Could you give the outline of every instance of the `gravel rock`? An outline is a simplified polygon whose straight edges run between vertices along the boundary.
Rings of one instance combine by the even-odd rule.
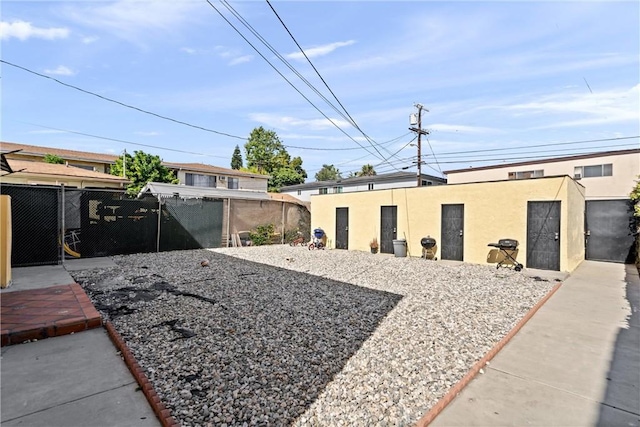
[[[162,399],[182,425],[264,425],[329,426],[412,425],[452,387],[490,349],[553,287],[554,283],[530,278],[525,274],[488,265],[457,264],[352,251],[309,251],[306,247],[270,246],[170,252],[113,257],[119,267],[72,272],[101,312],[122,335]]]

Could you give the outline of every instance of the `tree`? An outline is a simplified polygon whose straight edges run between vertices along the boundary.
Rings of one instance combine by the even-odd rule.
[[[45,154],[44,158],[44,162],[52,164],[65,164],[64,160],[60,157],[56,155],[52,154]]]
[[[111,175],[123,176],[123,169],[125,177],[133,182],[127,188],[127,193],[131,195],[135,195],[149,182],[178,183],[179,181],[175,176],[173,172],[164,166],[160,157],[156,155],[147,154],[142,151],[135,151],[133,156],[127,153],[117,159],[115,164],[111,168]],[[125,164],[123,166],[123,158],[126,158]]]
[[[275,132],[266,130],[262,127],[258,127],[252,131],[245,146],[246,157],[246,168],[247,170],[270,175],[268,186],[268,191],[279,192],[280,188],[284,186],[299,184],[305,181],[307,174],[302,167],[302,160],[299,156],[292,159]]]
[[[318,171],[315,175],[316,181],[329,181],[334,180],[341,179],[341,174],[339,170],[332,165],[323,164],[322,169]]]
[[[357,172],[355,176],[373,176],[377,175],[376,171],[374,169],[373,165],[369,164],[365,164],[367,165],[363,165],[361,171]]]
[[[238,170],[240,170],[243,166],[243,161],[240,149],[238,145],[236,145],[231,160],[231,169]]]
[[[630,194],[630,198],[632,201],[634,205],[634,217],[636,217],[638,222],[639,220],[640,222],[640,175],[638,176],[639,180],[636,181],[636,184]]]

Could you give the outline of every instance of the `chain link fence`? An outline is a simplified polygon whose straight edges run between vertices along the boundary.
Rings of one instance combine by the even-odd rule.
[[[57,186],[36,186],[13,184],[1,184],[0,193],[11,196],[12,223],[12,267],[55,264],[70,258],[84,258],[134,253],[221,247],[248,244],[250,232],[260,225],[272,224],[276,232],[271,243],[287,243],[301,235],[308,241],[310,230],[310,213],[304,205],[284,201],[231,199],[183,198],[172,195],[151,195],[138,199],[129,198],[122,190],[94,189],[69,189]]]

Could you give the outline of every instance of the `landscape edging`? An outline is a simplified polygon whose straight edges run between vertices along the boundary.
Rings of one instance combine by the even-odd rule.
[[[562,281],[553,287],[541,300],[536,303],[505,337],[504,337],[470,369],[468,373],[445,394],[415,425],[415,427],[426,427],[439,415],[476,376],[480,371],[490,360],[494,358],[497,354],[519,331],[562,285]]]

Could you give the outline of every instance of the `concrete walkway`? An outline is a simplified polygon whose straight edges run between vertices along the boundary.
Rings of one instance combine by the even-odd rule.
[[[435,426],[640,426],[640,282],[637,269],[631,265],[585,261],[571,275],[551,298],[485,368],[444,410],[430,425]]]
[[[99,328],[67,335],[3,347],[1,351],[0,422],[1,426],[62,426],[66,427],[81,426],[159,426],[160,422],[104,329]],[[65,265],[28,267],[13,269],[13,284],[1,293],[43,288],[58,285],[75,283],[67,270],[101,267],[116,265],[108,258],[66,261]]]

